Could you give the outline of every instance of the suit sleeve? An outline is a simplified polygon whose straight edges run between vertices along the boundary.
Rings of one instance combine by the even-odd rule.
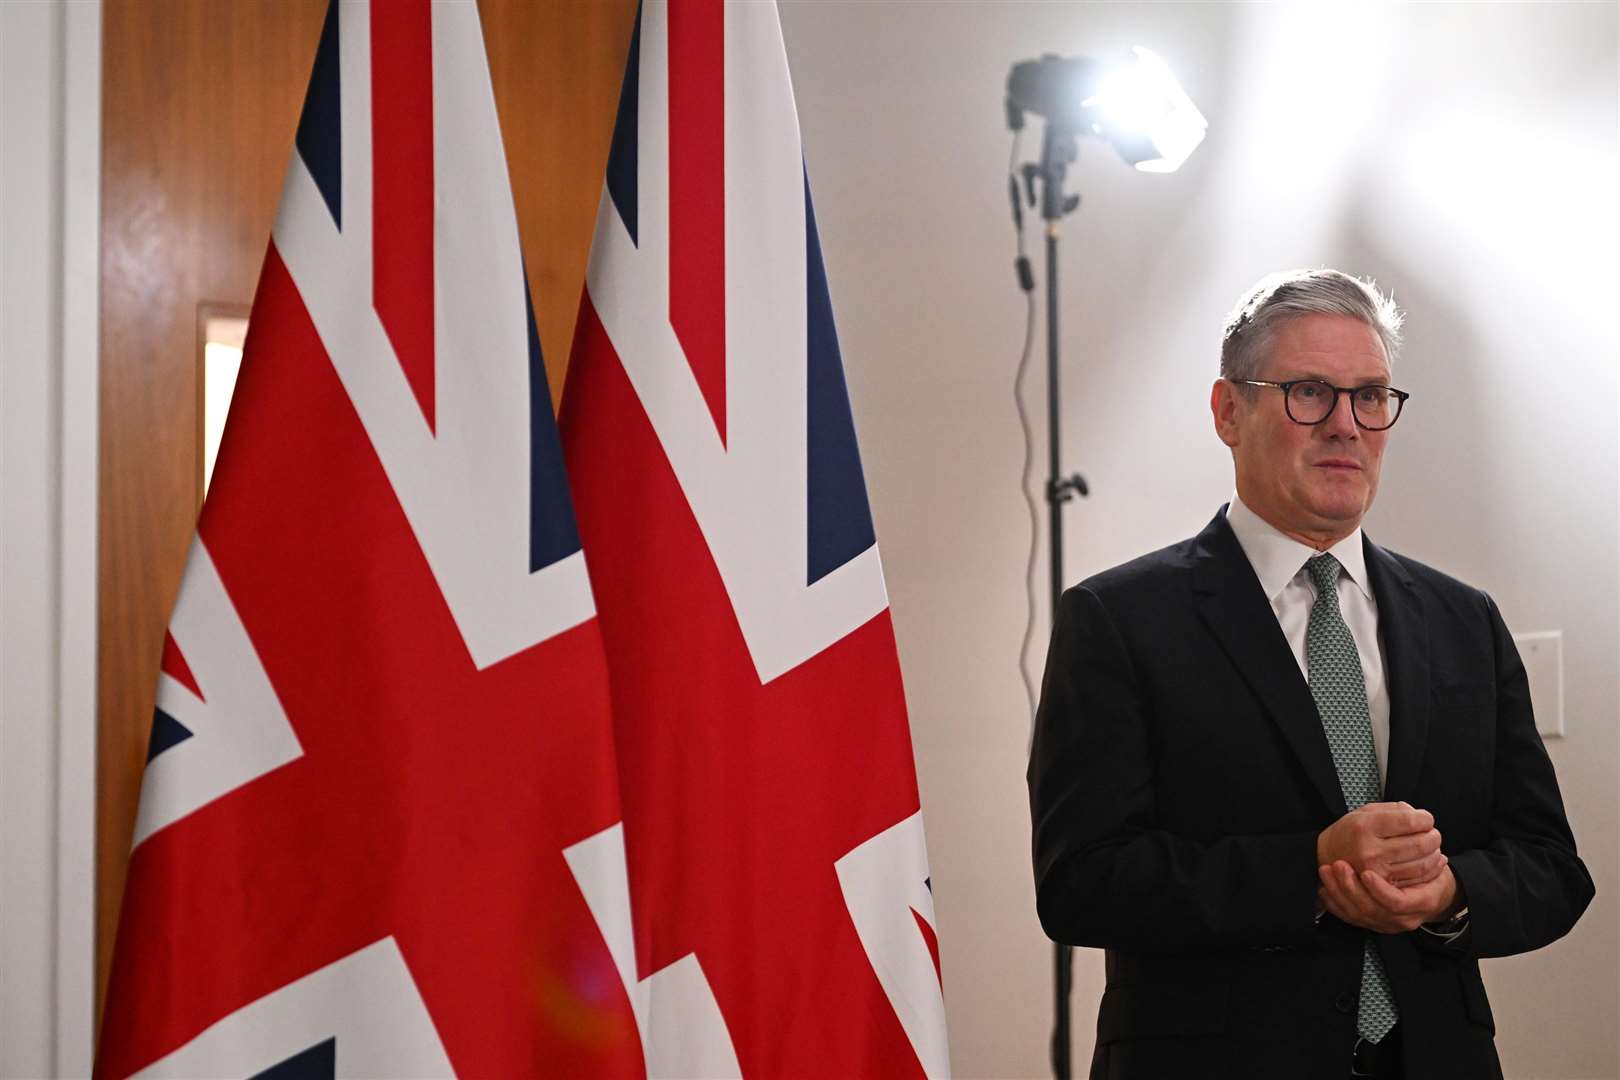
[[[1225,837],[1205,844],[1163,829],[1156,819],[1156,783],[1146,693],[1112,618],[1097,595],[1084,585],[1069,589],[1061,598],[1047,663],[1028,773],[1038,914],[1048,936],[1071,945],[1154,951],[1305,944],[1315,933],[1316,832]]]
[[[1569,932],[1596,892],[1590,875],[1577,854],[1553,769],[1535,726],[1525,669],[1495,603],[1484,597],[1492,635],[1497,684],[1491,840],[1483,847],[1449,854],[1451,869],[1461,883],[1470,912],[1470,930],[1452,946],[1474,957],[1508,956],[1542,947]]]

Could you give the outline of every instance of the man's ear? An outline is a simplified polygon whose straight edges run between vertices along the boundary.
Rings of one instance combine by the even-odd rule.
[[[1241,404],[1238,400],[1237,388],[1230,382],[1224,379],[1217,379],[1212,386],[1210,404],[1216,433],[1223,443],[1231,447],[1237,446],[1239,441],[1239,429],[1237,417]]]

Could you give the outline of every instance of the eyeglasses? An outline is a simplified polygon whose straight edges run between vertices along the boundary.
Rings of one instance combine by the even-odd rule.
[[[1348,395],[1352,405],[1352,413],[1357,424],[1365,430],[1382,431],[1394,425],[1411,394],[1388,386],[1375,384],[1356,387],[1337,387],[1321,380],[1309,379],[1278,382],[1244,379],[1232,381],[1237,384],[1278,388],[1284,392],[1285,412],[1294,423],[1311,426],[1323,423],[1334,413],[1340,393]]]

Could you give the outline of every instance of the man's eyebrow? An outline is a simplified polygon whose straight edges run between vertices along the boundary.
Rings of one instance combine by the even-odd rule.
[[[1358,378],[1347,386],[1360,387],[1370,385],[1389,385],[1389,380],[1393,376],[1387,372]],[[1313,370],[1275,381],[1296,381],[1313,380],[1335,385],[1334,379],[1325,374]]]

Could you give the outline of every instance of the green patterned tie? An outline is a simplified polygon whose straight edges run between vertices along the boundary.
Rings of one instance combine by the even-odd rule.
[[[1382,785],[1372,734],[1365,683],[1356,644],[1340,613],[1337,591],[1340,563],[1326,552],[1308,560],[1305,567],[1316,587],[1316,598],[1309,617],[1306,640],[1309,687],[1316,702],[1347,805],[1351,811],[1380,798]],[[1399,1019],[1388,979],[1370,935],[1364,943],[1357,1031],[1370,1042],[1378,1043]]]

